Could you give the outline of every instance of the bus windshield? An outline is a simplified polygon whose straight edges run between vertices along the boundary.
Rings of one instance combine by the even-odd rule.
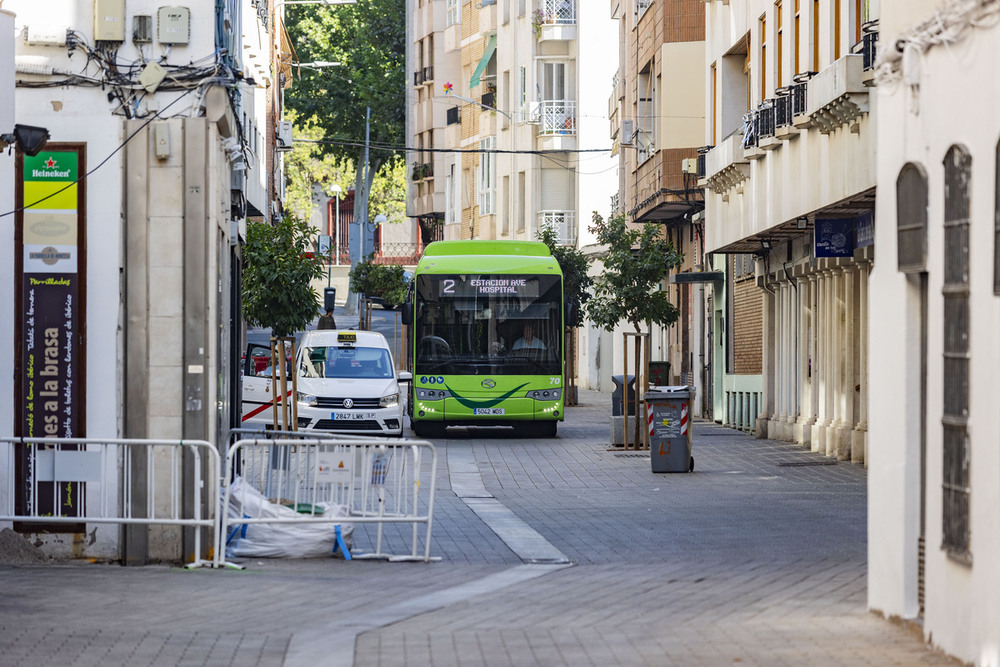
[[[561,278],[555,275],[456,274],[450,275],[424,274],[417,277],[415,285],[416,314],[414,323],[416,343],[415,374],[536,374],[561,375],[562,342],[561,327]]]

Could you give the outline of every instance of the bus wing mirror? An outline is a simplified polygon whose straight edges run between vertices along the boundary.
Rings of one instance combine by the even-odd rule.
[[[569,301],[565,302],[564,322],[564,326],[568,327],[573,326],[574,322],[575,314],[575,304]]]
[[[407,299],[404,303],[402,308],[401,315],[401,320],[402,324],[408,326],[412,324],[413,318],[413,305],[411,300]]]

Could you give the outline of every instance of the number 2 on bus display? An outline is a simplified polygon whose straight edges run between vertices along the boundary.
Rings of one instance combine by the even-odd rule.
[[[455,280],[451,279],[445,279],[443,282],[442,293],[455,294]]]

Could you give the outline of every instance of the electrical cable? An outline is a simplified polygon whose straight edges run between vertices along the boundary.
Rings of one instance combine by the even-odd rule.
[[[47,200],[84,181],[92,174],[98,170],[123,148],[140,132],[155,120],[161,118],[160,113],[165,111],[195,90],[193,89],[182,94],[165,106],[163,110],[159,111],[152,117],[141,125],[134,131],[118,146],[101,161],[101,162],[84,174],[80,176],[74,181],[67,184],[62,188],[36,201],[7,212],[0,213],[0,218],[12,215],[23,211]]]

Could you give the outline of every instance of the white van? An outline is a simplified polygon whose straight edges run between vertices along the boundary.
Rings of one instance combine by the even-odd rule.
[[[300,427],[327,431],[373,435],[401,436],[403,428],[403,410],[399,379],[408,380],[411,375],[406,371],[398,376],[388,343],[381,333],[367,331],[311,330],[304,334],[298,349],[297,408]]]
[[[297,358],[298,428],[366,435],[401,436],[403,432],[403,394],[399,388],[399,381],[410,381],[410,372],[396,373],[388,342],[382,334],[372,331],[311,330],[304,333],[299,341]],[[270,348],[262,345],[251,345],[244,360],[243,391],[243,426],[250,428],[272,428]]]

